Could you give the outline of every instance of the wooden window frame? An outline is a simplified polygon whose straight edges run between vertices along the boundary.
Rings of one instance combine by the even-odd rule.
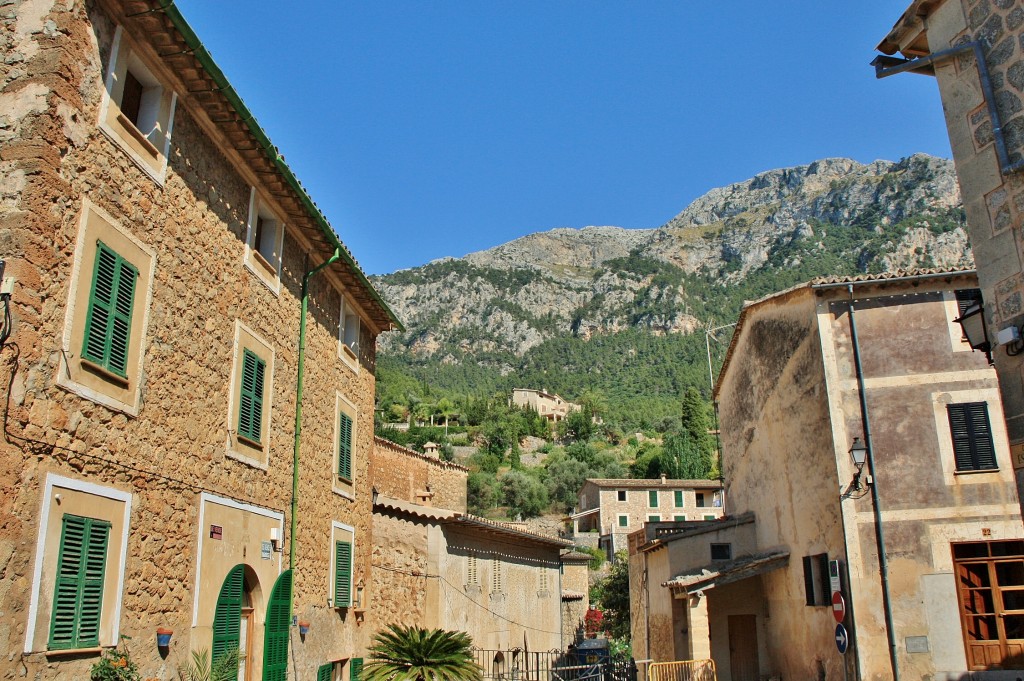
[[[350,608],[353,604],[352,596],[353,588],[353,543],[349,541],[335,540],[334,555],[334,584],[333,603],[335,608]]]

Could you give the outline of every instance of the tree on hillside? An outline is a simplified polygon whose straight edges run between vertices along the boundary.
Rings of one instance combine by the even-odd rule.
[[[467,478],[467,506],[470,513],[484,515],[486,511],[495,507],[498,501],[498,486],[493,474],[480,471],[476,471],[469,474]]]
[[[547,490],[535,476],[519,471],[513,470],[506,473],[501,479],[502,501],[508,508],[509,518],[519,517],[526,518],[539,516],[548,506]]]
[[[586,478],[592,476],[592,470],[585,462],[566,456],[552,456],[545,463],[545,478],[550,501],[561,505],[562,510],[569,511],[577,504],[579,492]]]

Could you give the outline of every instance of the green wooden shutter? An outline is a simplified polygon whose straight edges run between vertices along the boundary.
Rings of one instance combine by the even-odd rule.
[[[352,658],[350,662],[350,681],[360,681],[363,668],[363,658]]]
[[[111,525],[106,521],[66,514],[63,518],[48,645],[49,649],[68,649],[99,646],[99,642],[106,557]]]
[[[262,430],[262,418],[265,372],[265,362],[249,349],[245,349],[243,354],[242,375],[238,429],[239,434],[257,443],[261,442]]]
[[[230,570],[223,583],[216,604],[213,628],[212,661],[216,662],[223,656],[233,651],[238,651],[240,643],[241,614],[244,586],[244,565],[238,564]]]
[[[333,663],[327,663],[320,666],[317,671],[316,681],[332,681]]]
[[[352,480],[352,435],[353,421],[348,415],[341,413],[339,419],[338,477],[347,480]]]
[[[658,506],[658,492],[654,490],[649,490],[649,507],[653,508]]]
[[[676,507],[684,507],[683,494],[683,490],[675,490],[674,493],[674,502]]]
[[[352,548],[352,543],[339,541],[336,544],[335,567],[335,584],[334,607],[351,607]]]
[[[137,269],[103,243],[98,241],[93,278],[86,320],[82,357],[97,364],[118,375],[127,378],[127,368],[134,293],[138,273]]]
[[[292,570],[285,570],[276,580],[268,602],[264,638],[263,681],[286,681],[287,673],[290,620],[290,599],[292,587]]]

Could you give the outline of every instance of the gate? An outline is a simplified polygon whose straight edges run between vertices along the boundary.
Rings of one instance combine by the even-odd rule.
[[[474,660],[481,669],[485,681],[637,681],[636,664],[631,660],[624,662],[605,661],[601,662],[581,663],[574,655],[557,650],[532,652],[517,648],[505,651],[473,649]]]
[[[718,681],[714,661],[710,659],[705,660],[691,660],[671,662],[658,662],[650,664],[647,671],[647,681]]]

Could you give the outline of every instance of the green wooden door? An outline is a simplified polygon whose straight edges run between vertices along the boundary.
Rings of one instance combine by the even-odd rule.
[[[292,585],[292,572],[288,569],[279,576],[271,592],[267,608],[264,641],[263,681],[286,681],[290,627],[290,600]]]
[[[230,570],[223,583],[217,601],[213,629],[212,660],[216,661],[232,651],[238,651],[240,642],[241,610],[243,600],[244,580],[244,564],[238,564]]]

